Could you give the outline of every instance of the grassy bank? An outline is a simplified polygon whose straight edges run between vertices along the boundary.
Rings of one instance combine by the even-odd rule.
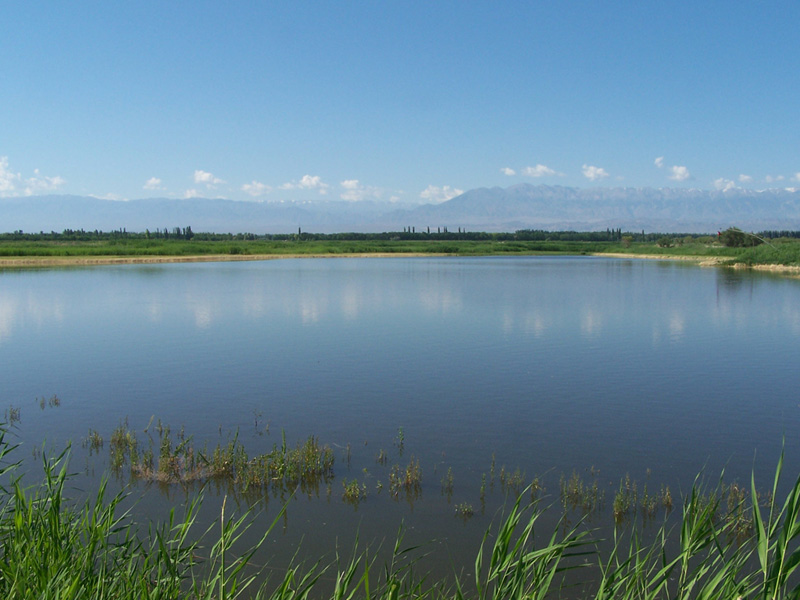
[[[392,236],[388,234],[325,236],[300,235],[296,236],[213,236],[210,240],[198,236],[191,238],[147,239],[141,236],[128,234],[91,240],[68,240],[56,234],[53,239],[40,239],[36,236],[19,235],[17,240],[7,235],[0,242],[0,265],[4,267],[56,264],[86,264],[122,259],[131,261],[204,259],[215,260],[296,256],[398,255],[457,255],[461,256],[618,254],[670,258],[711,260],[724,264],[800,266],[800,240],[783,238],[752,248],[737,248],[722,246],[711,236],[670,238],[662,237],[649,241],[613,240],[527,239],[523,234],[443,234],[439,236]]]
[[[125,494],[108,496],[104,482],[89,500],[76,504],[68,499],[67,453],[43,458],[44,480],[25,488],[18,477],[20,467],[4,430],[0,430],[0,592],[4,598],[336,598],[402,598],[461,599],[573,597],[578,598],[796,598],[800,593],[797,576],[800,559],[800,479],[783,496],[779,496],[782,461],[777,466],[772,489],[767,495],[744,489],[732,501],[719,489],[707,490],[697,481],[681,501],[679,518],[645,533],[633,520],[609,532],[595,531],[585,522],[562,519],[556,527],[542,531],[543,514],[548,510],[526,489],[487,532],[475,551],[471,574],[432,582],[427,576],[425,551],[405,546],[400,535],[387,562],[376,565],[374,549],[357,546],[347,555],[296,563],[278,572],[250,569],[248,561],[271,534],[280,513],[255,546],[242,548],[242,536],[252,524],[256,513],[235,514],[222,503],[218,519],[207,529],[198,531],[197,518],[202,493],[160,524],[134,522],[130,512],[123,510]],[[742,533],[731,513],[746,511],[753,526]]]
[[[93,242],[71,242],[21,241],[0,243],[0,257],[95,257],[108,256],[131,257],[163,256],[252,255],[302,255],[395,254],[443,254],[476,255],[532,254],[538,253],[557,254],[582,254],[603,251],[609,243],[597,242],[499,241],[461,240],[313,240],[303,239],[276,241],[258,240],[230,240],[207,241],[185,240],[138,240],[108,240]]]

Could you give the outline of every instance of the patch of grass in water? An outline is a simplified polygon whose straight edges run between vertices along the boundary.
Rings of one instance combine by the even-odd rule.
[[[86,448],[88,448],[90,456],[95,453],[98,453],[105,443],[101,435],[95,430],[90,428],[88,432],[87,436],[84,440],[83,445]]]
[[[361,484],[355,479],[348,482],[346,479],[343,479],[343,493],[342,497],[345,502],[352,505],[356,508],[360,502],[366,499],[367,495],[367,489],[366,484]]]
[[[455,515],[465,521],[469,520],[474,514],[474,510],[471,504],[466,502],[462,502],[455,506]]]
[[[389,475],[389,488],[391,493],[395,498],[399,497],[400,492],[404,491],[408,499],[411,500],[418,498],[422,490],[422,473],[418,459],[415,459],[413,455],[405,468],[401,468],[399,464],[393,465]]]
[[[510,493],[515,496],[519,495],[522,489],[525,485],[525,475],[518,467],[512,472],[506,471],[505,466],[502,466],[499,477],[501,488],[504,493]]]
[[[126,463],[130,463],[132,477],[140,479],[165,483],[186,483],[213,480],[225,480],[247,492],[273,487],[290,487],[299,486],[304,491],[317,488],[320,483],[333,476],[334,454],[330,446],[322,445],[314,435],[293,447],[287,446],[284,434],[281,446],[274,444],[272,451],[250,457],[236,435],[226,444],[218,444],[209,452],[206,447],[196,448],[191,437],[185,437],[182,430],[178,436],[178,444],[173,444],[170,427],[159,422],[157,429],[159,436],[157,462],[154,458],[153,442],[147,447],[141,447],[133,431],[128,428],[127,423],[121,424],[112,434],[110,447],[112,468],[117,474]]]
[[[564,510],[581,510],[584,514],[589,515],[596,512],[601,508],[604,498],[604,492],[599,489],[596,478],[590,483],[584,481],[582,477],[574,470],[568,479],[562,474],[559,482],[560,498]]]

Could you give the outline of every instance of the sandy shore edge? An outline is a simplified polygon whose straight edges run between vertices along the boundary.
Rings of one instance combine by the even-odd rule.
[[[729,259],[725,257],[691,256],[676,256],[652,254],[603,253],[594,253],[593,256],[600,256],[622,258],[686,261],[694,262],[701,266],[708,267],[721,266]],[[771,264],[748,265],[741,263],[736,263],[730,266],[736,269],[749,269],[779,273],[790,276],[800,277],[800,266],[794,266]]]
[[[222,254],[182,256],[103,256],[91,257],[81,256],[59,257],[44,256],[10,257],[0,258],[0,268],[21,268],[42,267],[145,264],[256,261],[301,258],[388,258],[446,256],[438,253],[344,253],[342,254],[268,254],[234,255]],[[656,254],[610,253],[593,253],[592,256],[656,260],[689,261],[705,267],[721,265],[727,259],[723,257],[662,255]],[[773,272],[791,276],[800,277],[800,266],[790,266],[770,264],[749,266],[742,264],[736,264],[732,267]]]
[[[444,254],[428,253],[355,253],[329,254],[263,254],[231,255],[227,254],[176,256],[106,256],[88,257],[82,256],[60,257],[44,256],[6,257],[0,258],[0,268],[13,267],[41,267],[64,266],[109,265],[214,262],[260,261],[281,259],[304,258],[369,258],[441,256]]]

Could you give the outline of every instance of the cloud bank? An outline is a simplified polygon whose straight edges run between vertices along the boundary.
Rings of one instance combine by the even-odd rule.
[[[34,176],[25,179],[20,173],[13,172],[10,168],[7,156],[0,156],[0,196],[11,196],[21,194],[27,196],[55,191],[61,187],[66,183],[65,179],[59,176],[54,177],[42,175],[38,169],[34,169]]]

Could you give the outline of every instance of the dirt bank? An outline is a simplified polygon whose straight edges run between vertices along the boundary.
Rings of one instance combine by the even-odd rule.
[[[208,262],[255,261],[294,258],[373,258],[427,256],[440,256],[440,254],[414,253],[355,253],[351,254],[276,254],[230,255],[225,254],[213,255],[179,256],[98,256],[94,257],[80,256],[55,257],[49,256],[7,257],[0,258],[0,268],[71,266],[174,263]]]

